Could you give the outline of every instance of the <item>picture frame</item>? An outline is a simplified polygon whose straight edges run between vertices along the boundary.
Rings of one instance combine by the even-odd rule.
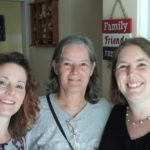
[[[6,40],[5,33],[5,20],[4,15],[0,15],[0,41],[5,41]]]

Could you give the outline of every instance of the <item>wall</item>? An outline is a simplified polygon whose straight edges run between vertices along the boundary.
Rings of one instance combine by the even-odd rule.
[[[138,9],[137,4],[138,6],[137,0],[122,0],[123,5],[129,18],[132,18],[133,24],[133,31],[132,35],[135,36],[137,36],[137,31],[138,27],[137,29],[138,22],[137,17],[138,19],[137,13],[138,15],[137,10],[138,12],[137,7]],[[110,71],[111,73],[110,64],[108,61],[104,60],[102,62],[102,72],[103,80],[102,78],[103,83],[102,81],[103,96],[109,99],[109,93],[110,77]],[[103,19],[110,19],[111,14],[113,7],[114,4],[116,0],[103,0]],[[117,4],[117,6],[115,10],[113,18],[122,18],[124,17],[119,4]]]
[[[22,51],[22,42],[21,25],[21,20],[20,11],[21,13],[20,7],[20,3],[18,2],[7,2],[1,1],[0,4],[0,14],[5,16],[5,24],[6,40],[4,41],[0,41],[0,52],[15,51]]]
[[[102,51],[100,46],[101,44],[101,36],[100,32],[101,32],[102,2],[101,0],[72,0],[58,0],[59,16],[59,38],[60,40],[64,37],[71,34],[79,34],[88,36],[94,43],[98,57],[99,62],[98,66],[99,70],[99,73],[101,73],[101,61]],[[45,87],[44,83],[47,81],[49,72],[49,65],[52,55],[54,51],[54,48],[42,48],[30,47],[29,49],[30,57],[30,61],[32,66],[33,72],[40,84],[39,93],[39,95],[43,95],[45,92]]]

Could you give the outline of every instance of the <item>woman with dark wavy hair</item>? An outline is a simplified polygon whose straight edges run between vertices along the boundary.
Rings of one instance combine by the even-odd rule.
[[[25,138],[24,138],[28,130],[30,130],[31,126],[36,120],[37,113],[39,110],[38,105],[38,101],[37,96],[35,91],[37,86],[36,82],[32,79],[31,75],[31,71],[28,62],[22,54],[17,52],[12,52],[8,53],[0,53],[0,150],[25,150],[26,148],[25,142]]]
[[[99,97],[100,92],[99,85],[99,79],[97,71],[97,63],[95,51],[92,43],[90,39],[86,37],[77,35],[73,35],[62,39],[56,48],[51,62],[51,69],[49,78],[48,89],[48,95],[41,97],[41,105],[40,118],[34,129],[31,131],[29,141],[29,150],[35,149],[52,150],[67,150],[71,149],[78,150],[92,150],[96,149],[100,140],[102,132],[110,111],[110,106],[106,100]]]

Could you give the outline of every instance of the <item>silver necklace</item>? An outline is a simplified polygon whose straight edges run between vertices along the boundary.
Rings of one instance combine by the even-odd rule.
[[[126,119],[127,123],[128,123],[134,126],[138,126],[144,124],[144,122],[148,120],[149,122],[150,120],[150,116],[148,116],[145,118],[141,120],[137,121],[133,121],[129,119],[129,107],[127,105],[126,115]]]

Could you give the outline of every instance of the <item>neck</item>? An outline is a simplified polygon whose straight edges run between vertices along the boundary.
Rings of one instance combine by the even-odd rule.
[[[67,112],[73,116],[74,116],[80,112],[85,106],[87,102],[83,96],[79,96],[67,95],[57,95],[56,98],[56,100],[61,108],[66,112]]]
[[[0,144],[7,142],[10,138],[10,133],[9,135],[8,128],[10,119],[4,118],[5,117],[0,117]]]
[[[130,109],[130,113],[133,118],[133,119],[137,120],[141,120],[149,116],[150,116],[150,111],[149,107],[150,109],[150,104],[148,103],[138,103],[140,104],[136,103],[138,104],[131,104],[129,105]]]

